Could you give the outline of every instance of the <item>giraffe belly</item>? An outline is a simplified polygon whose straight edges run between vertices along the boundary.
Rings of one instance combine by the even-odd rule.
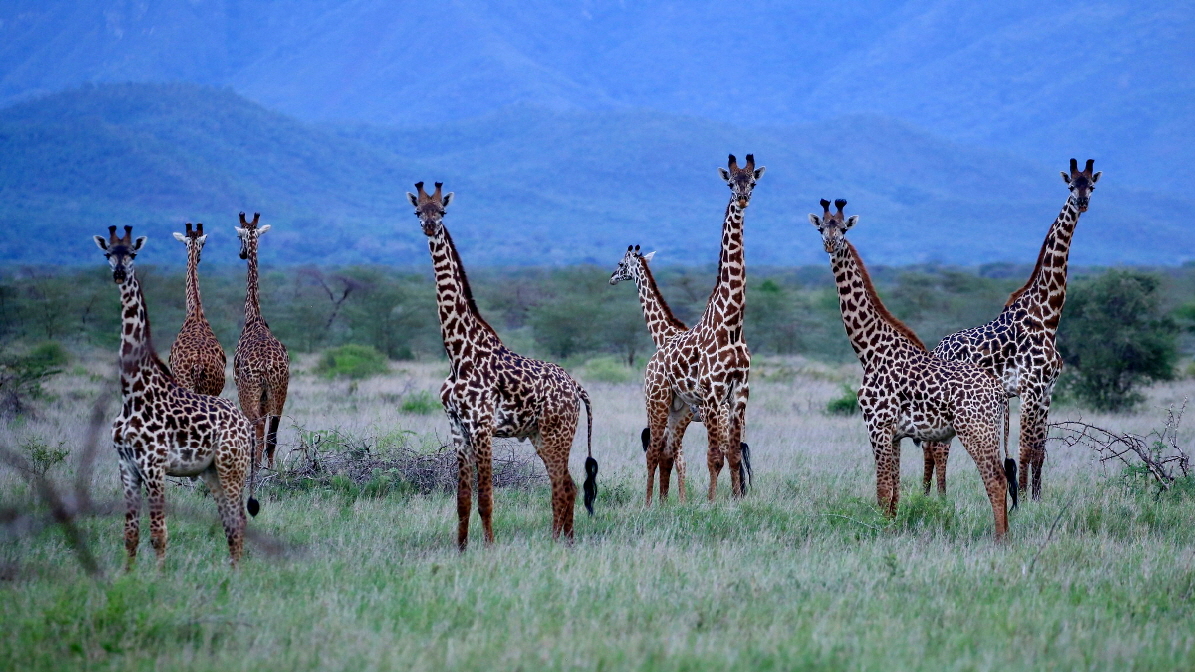
[[[188,446],[173,446],[167,455],[166,472],[168,476],[197,476],[213,464],[214,452],[209,446],[186,445]]]

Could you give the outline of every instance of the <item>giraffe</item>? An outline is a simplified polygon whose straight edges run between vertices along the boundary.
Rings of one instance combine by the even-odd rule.
[[[983,325],[951,334],[941,340],[932,352],[943,359],[969,361],[988,371],[1002,382],[1007,396],[1021,398],[1019,482],[1025,487],[1032,469],[1032,500],[1041,500],[1041,473],[1045,458],[1045,443],[1052,391],[1064,365],[1055,345],[1056,334],[1066,297],[1067,267],[1071,242],[1081,214],[1087,211],[1091,194],[1102,173],[1093,171],[1094,160],[1088,159],[1083,170],[1079,170],[1077,160],[1072,157],[1069,171],[1060,172],[1069,192],[1063,207],[1046,234],[1035,267],[1026,283],[1011,294],[1002,311],[995,319]],[[924,488],[928,494],[936,467],[938,491],[945,494],[949,443],[928,442],[923,445],[925,467]]]
[[[684,499],[684,460],[679,454],[683,432],[692,419],[704,423],[708,438],[707,464],[710,474],[707,499],[715,500],[718,476],[724,464],[729,463],[732,498],[742,497],[744,468],[742,435],[749,392],[750,352],[742,338],[746,275],[743,241],[743,216],[757,181],[767,169],[755,166],[754,155],[747,154],[745,167],[739,168],[734,154],[729,156],[727,169],[719,168],[719,173],[732,191],[724,215],[717,281],[697,326],[677,334],[650,359],[644,383],[649,426],[644,436],[648,439],[646,504],[650,507],[656,466],[670,467],[676,459],[680,497]],[[661,497],[666,496],[670,468],[661,470]]]
[[[261,314],[259,298],[258,245],[260,236],[270,229],[270,225],[258,227],[260,213],[255,213],[251,221],[246,221],[245,212],[239,214],[241,226],[235,228],[241,243],[240,258],[247,260],[247,288],[245,306],[245,323],[234,356],[234,372],[241,409],[255,426],[256,448],[253,460],[255,466],[260,462],[263,448],[270,467],[273,468],[279,422],[286,401],[289,378],[289,357],[285,346],[274,337]]]
[[[191,222],[186,222],[185,227],[186,234],[174,233],[175,238],[186,245],[188,264],[186,283],[186,318],[171,348],[168,363],[179,384],[197,393],[218,396],[222,393],[225,383],[226,355],[204,314],[198,282],[198,267],[201,252],[207,237],[203,232],[203,223],[197,223],[193,230]]]
[[[1007,531],[1007,486],[998,455],[998,425],[1005,409],[1003,391],[996,379],[969,362],[947,361],[931,355],[914,332],[889,313],[880,300],[869,275],[855,247],[845,237],[845,232],[857,223],[858,216],[844,217],[845,200],[836,200],[837,213],[830,213],[830,202],[822,199],[823,215],[809,214],[809,220],[821,233],[825,250],[829,255],[840,301],[840,308],[846,333],[865,371],[857,397],[867,426],[877,468],[877,499],[879,507],[890,517],[896,514],[899,497],[900,440],[907,437],[922,441],[944,441],[957,434],[977,465],[993,509],[996,539],[1002,539]]]
[[[477,472],[478,509],[487,546],[493,543],[492,514],[492,438],[529,439],[544,464],[552,486],[552,536],[573,539],[573,514],[577,490],[567,466],[583,403],[586,409],[588,454],[585,463],[584,503],[591,516],[597,493],[596,478],[599,466],[592,456],[592,412],[588,394],[561,366],[521,356],[508,349],[478,311],[460,255],[442,219],[454,193],[442,194],[442,183],[436,183],[434,193],[429,195],[421,182],[415,184],[418,195],[407,193],[428,242],[435,273],[439,317],[444,346],[452,366],[439,394],[447,414],[458,461],[458,548],[462,553],[467,549],[473,467]]]
[[[165,476],[201,476],[215,499],[227,539],[232,565],[236,566],[242,555],[246,517],[241,497],[251,457],[253,436],[249,422],[230,400],[196,393],[181,386],[155,352],[151,338],[149,318],[142,291],[134,271],[134,259],[144,245],[146,237],[132,238],[132,227],[124,226],[124,236],[117,236],[115,226],[109,226],[109,237],[93,236],[96,243],[110,263],[114,281],[120,288],[122,324],[119,362],[121,386],[122,409],[113,423],[113,443],[119,458],[119,468],[126,506],[125,543],[127,554],[126,569],[134,567],[140,536],[140,514],[142,485],[148,493],[152,543],[159,566],[164,562],[168,536],[165,520]],[[256,515],[258,502],[250,496],[247,508]]]

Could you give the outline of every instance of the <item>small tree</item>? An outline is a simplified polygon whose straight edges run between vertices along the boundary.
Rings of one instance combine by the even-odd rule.
[[[1065,362],[1078,371],[1072,388],[1079,399],[1096,410],[1117,411],[1129,409],[1143,400],[1143,395],[1134,388],[1142,382],[1171,379],[1177,356],[1176,336],[1178,329],[1173,319],[1162,312],[1159,305],[1159,281],[1155,276],[1135,271],[1112,270],[1094,279],[1073,284],[1059,329],[1058,345]]]

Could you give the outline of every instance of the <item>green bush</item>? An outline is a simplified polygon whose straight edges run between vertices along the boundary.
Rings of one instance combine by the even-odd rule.
[[[598,357],[588,361],[584,368],[584,377],[590,380],[608,383],[623,383],[630,382],[634,377],[634,372],[628,366],[612,357]]]
[[[388,369],[387,357],[371,346],[350,344],[326,350],[321,359],[315,371],[321,375],[330,378],[348,378],[358,380],[385,373]]]
[[[1119,411],[1131,409],[1145,398],[1135,388],[1143,382],[1172,379],[1177,358],[1177,324],[1160,309],[1159,279],[1152,275],[1134,271],[1112,270],[1091,280],[1076,283],[1071,291],[1059,329],[1058,346],[1065,362],[1077,370],[1066,391],[1084,404],[1098,411]]]
[[[420,415],[428,415],[433,413],[441,408],[441,402],[436,396],[425,390],[420,391],[406,396],[403,400],[400,409],[404,413]]]
[[[43,382],[62,371],[61,367],[68,362],[67,352],[57,342],[46,342],[21,355],[8,355],[0,356],[0,416],[15,417],[29,412],[31,401],[46,397],[42,386]]]
[[[834,415],[840,415],[847,416],[859,413],[860,409],[858,399],[857,391],[849,385],[845,384],[842,387],[842,395],[829,401],[826,407],[827,413]]]
[[[65,448],[66,442],[62,441],[55,446],[50,445],[39,437],[30,437],[23,442],[22,449],[28,457],[32,471],[42,477],[53,467],[63,462],[69,454],[70,450]]]

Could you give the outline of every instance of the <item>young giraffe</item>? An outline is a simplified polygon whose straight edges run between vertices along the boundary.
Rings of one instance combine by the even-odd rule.
[[[258,227],[260,213],[255,213],[251,222],[246,220],[244,212],[239,215],[241,226],[235,228],[241,243],[240,258],[247,260],[247,288],[245,306],[245,324],[234,355],[234,372],[241,409],[254,425],[256,439],[255,466],[261,461],[263,445],[269,466],[273,468],[279,422],[286,401],[289,379],[289,357],[285,346],[274,337],[261,314],[259,298],[258,243],[260,236],[270,229],[270,225]]]
[[[663,364],[665,356],[663,352],[673,337],[688,330],[687,326],[674,315],[661,293],[648,265],[655,253],[641,254],[640,246],[630,246],[610,278],[610,285],[632,279],[636,284],[644,316],[656,347],[647,364],[644,381],[645,398],[662,397],[667,395],[669,385]],[[694,408],[686,407],[669,414],[663,445],[656,445],[657,452],[652,452],[651,427],[643,429],[641,439],[648,466],[649,482],[647,502],[650,506],[653,476],[658,465],[660,471],[660,498],[667,499],[672,469],[676,467],[681,503],[686,499],[685,489],[686,467],[683,454],[683,437],[688,426],[695,417]],[[741,442],[740,480],[745,492],[750,472],[750,454],[748,444]]]
[[[203,232],[203,223],[197,223],[193,230],[191,222],[186,222],[184,234],[174,232],[174,237],[186,245],[188,264],[186,283],[186,318],[171,348],[168,363],[177,381],[186,388],[201,394],[220,396],[225,385],[226,355],[204,314],[198,282],[198,267],[201,252],[207,237]]]
[[[445,348],[452,367],[441,389],[441,399],[451,424],[451,432],[458,459],[458,547],[463,552],[467,548],[471,500],[472,468],[477,465],[478,508],[486,544],[493,544],[492,515],[492,438],[530,439],[547,470],[552,490],[552,536],[572,539],[576,486],[567,467],[582,403],[586,406],[588,455],[585,463],[584,504],[591,515],[596,494],[597,463],[592,456],[592,415],[588,393],[558,365],[524,357],[509,350],[479,313],[461,259],[442,219],[454,193],[442,194],[442,183],[437,183],[434,194],[425,193],[422,182],[415,184],[419,195],[407,194],[428,241],[435,272],[440,323]]]
[[[647,365],[644,381],[645,399],[666,397],[670,388],[664,365],[664,351],[675,336],[688,331],[688,327],[674,315],[662,295],[648,265],[655,253],[641,254],[639,246],[628,246],[628,250],[609,279],[611,285],[628,280],[635,281],[646,323],[656,348]],[[669,491],[671,471],[675,465],[678,477],[679,499],[684,503],[686,470],[682,446],[683,435],[693,418],[692,408],[674,399],[674,405],[683,406],[670,411],[663,441],[651,442],[651,428],[645,428],[642,435],[648,471],[647,505],[651,503],[656,467],[660,469],[660,499],[666,499]]]
[[[821,232],[824,248],[830,256],[845,330],[865,372],[857,397],[868,429],[877,468],[877,502],[888,517],[896,514],[899,497],[899,471],[900,441],[907,436],[920,441],[946,441],[956,434],[975,461],[989,496],[995,519],[995,537],[1002,538],[1007,531],[1006,484],[999,457],[998,430],[1005,406],[1003,392],[997,380],[971,363],[942,360],[930,354],[915,334],[885,309],[856,249],[844,236],[859,217],[844,218],[845,200],[836,200],[837,212],[830,214],[830,202],[822,199],[823,217],[810,213],[809,220]]]
[[[241,496],[250,462],[252,436],[250,423],[231,401],[190,391],[179,384],[154,351],[144,297],[134,272],[134,260],[147,238],[132,239],[130,225],[119,238],[114,225],[109,227],[109,237],[94,236],[95,242],[108,260],[121,293],[122,315],[120,366],[122,410],[113,423],[113,443],[119,457],[119,467],[126,505],[125,541],[128,570],[134,566],[139,542],[141,495],[142,484],[148,492],[152,542],[159,564],[163,563],[167,544],[165,517],[165,476],[201,476],[215,499],[227,538],[233,566],[241,559],[246,518]],[[248,503],[250,513],[257,512],[257,503],[251,496]]]
[[[970,361],[1002,381],[1006,396],[1021,398],[1019,483],[1028,485],[1028,470],[1032,469],[1032,499],[1039,500],[1041,496],[1041,474],[1045,456],[1048,416],[1053,389],[1064,364],[1055,346],[1056,334],[1066,295],[1067,269],[1071,241],[1081,214],[1088,210],[1090,196],[1102,173],[1093,171],[1094,160],[1088,159],[1082,171],[1072,157],[1069,172],[1060,173],[1070,192],[1058,216],[1047,232],[1034,269],[1025,285],[1011,295],[1000,315],[986,324],[951,334],[941,340],[932,352],[942,359]],[[924,487],[927,494],[936,468],[939,493],[945,494],[949,443],[928,442],[923,445],[925,466]],[[1007,423],[1004,440],[1007,445]]]
[[[708,500],[715,500],[718,476],[724,464],[729,461],[732,497],[742,497],[742,435],[749,392],[750,352],[742,338],[746,274],[743,241],[743,216],[757,181],[765,172],[765,167],[755,168],[753,155],[747,154],[745,167],[740,169],[733,154],[728,157],[728,169],[718,168],[731,191],[724,218],[717,280],[703,315],[695,327],[679,334],[658,352],[658,371],[649,366],[648,377],[662,381],[646,390],[649,427],[647,505],[651,502],[654,465],[650,456],[673,455],[686,421],[680,416],[697,413],[695,419],[705,424],[708,438],[707,462],[710,474]],[[668,479],[661,473],[662,488]],[[666,438],[674,447],[665,449]],[[683,498],[683,474],[679,476]]]

